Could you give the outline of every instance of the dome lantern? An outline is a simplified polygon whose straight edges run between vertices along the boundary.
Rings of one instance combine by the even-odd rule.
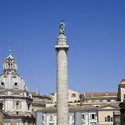
[[[8,51],[10,52],[9,56],[6,58],[3,64],[3,72],[6,74],[11,73],[15,73],[16,74],[18,69],[17,68],[17,63],[15,59],[12,55],[12,50]]]

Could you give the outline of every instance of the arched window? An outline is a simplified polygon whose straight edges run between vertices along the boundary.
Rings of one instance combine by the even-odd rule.
[[[111,118],[109,117],[111,116],[107,116],[107,121],[109,122]]]
[[[108,122],[112,122],[113,121],[113,117],[112,117],[108,115],[109,116],[105,117],[105,121]]]
[[[20,110],[18,109],[21,109],[21,102],[19,101],[15,101],[14,103],[14,107],[13,105],[14,109]]]
[[[20,109],[20,102],[18,101],[16,101],[16,109]]]

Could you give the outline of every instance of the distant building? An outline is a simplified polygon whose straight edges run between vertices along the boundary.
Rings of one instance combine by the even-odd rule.
[[[78,104],[73,106],[69,106],[69,125],[74,125],[74,113],[76,112],[80,112],[81,114],[81,119],[82,125],[97,125],[95,124],[99,123],[99,125],[113,125],[113,113],[117,111],[119,111],[119,107],[118,104],[120,103],[109,103],[111,104],[104,103],[100,104],[100,106],[99,107],[91,103],[92,104]],[[57,117],[55,116],[57,115],[56,112],[56,107],[49,107],[47,108],[39,110],[43,113],[43,125],[57,125],[56,120]]]
[[[76,102],[80,102],[80,92],[75,91],[70,89],[68,89],[68,102],[71,103]],[[56,93],[51,93],[51,97],[53,101],[53,103],[56,103],[57,101],[57,93],[55,92]]]
[[[80,100],[83,102],[92,102],[90,103],[95,102],[100,102],[98,103],[103,102],[117,102],[118,100],[117,92],[93,92],[89,93],[86,93],[80,94]]]
[[[124,89],[125,83],[123,78],[118,86],[118,92],[95,92],[81,93],[81,94],[78,92],[70,90],[68,90],[69,96],[69,106],[70,110],[69,117],[71,117],[76,112],[74,111],[79,111],[80,108],[81,116],[84,112],[87,115],[89,111],[89,113],[95,113],[97,119],[92,123],[92,121],[90,116],[91,115],[86,116],[86,120],[85,119],[83,123],[82,121],[82,125],[93,125],[98,123],[100,125],[113,125],[114,118],[113,117],[115,112],[119,112],[120,111],[119,104],[124,100],[125,96],[125,87]],[[47,102],[46,106],[47,107],[41,110],[40,110],[46,118],[46,122],[44,119],[44,125],[56,125],[56,93],[54,93],[53,96],[51,96],[53,100],[53,102],[48,104]],[[73,93],[74,93],[77,95],[75,99],[73,100],[70,98]],[[70,118],[69,123],[72,125],[75,123],[73,122],[75,121],[71,120],[73,118]],[[55,120],[49,121],[49,116],[51,115]],[[87,121],[88,119],[89,121],[88,123]],[[89,123],[90,121],[91,123]],[[85,110],[86,109],[88,110]]]
[[[46,104],[51,104],[52,102],[52,98],[49,96],[39,94],[41,93],[35,92],[31,92],[33,101],[32,104],[32,111],[36,111],[46,107]]]

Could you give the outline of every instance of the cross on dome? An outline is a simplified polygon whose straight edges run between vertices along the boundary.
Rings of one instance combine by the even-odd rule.
[[[12,55],[12,50],[10,49],[9,51],[9,55]]]

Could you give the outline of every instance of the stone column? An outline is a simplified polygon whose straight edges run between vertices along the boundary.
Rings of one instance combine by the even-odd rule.
[[[82,125],[81,122],[82,124],[81,116],[81,112],[75,112],[75,114],[74,125]]]
[[[66,42],[66,37],[64,35],[64,26],[65,26],[63,22],[61,22],[60,27],[60,31],[59,35],[57,39],[57,45],[55,47],[57,54],[57,73],[56,84],[57,100],[57,125],[68,125],[68,69],[67,52],[69,47]]]

